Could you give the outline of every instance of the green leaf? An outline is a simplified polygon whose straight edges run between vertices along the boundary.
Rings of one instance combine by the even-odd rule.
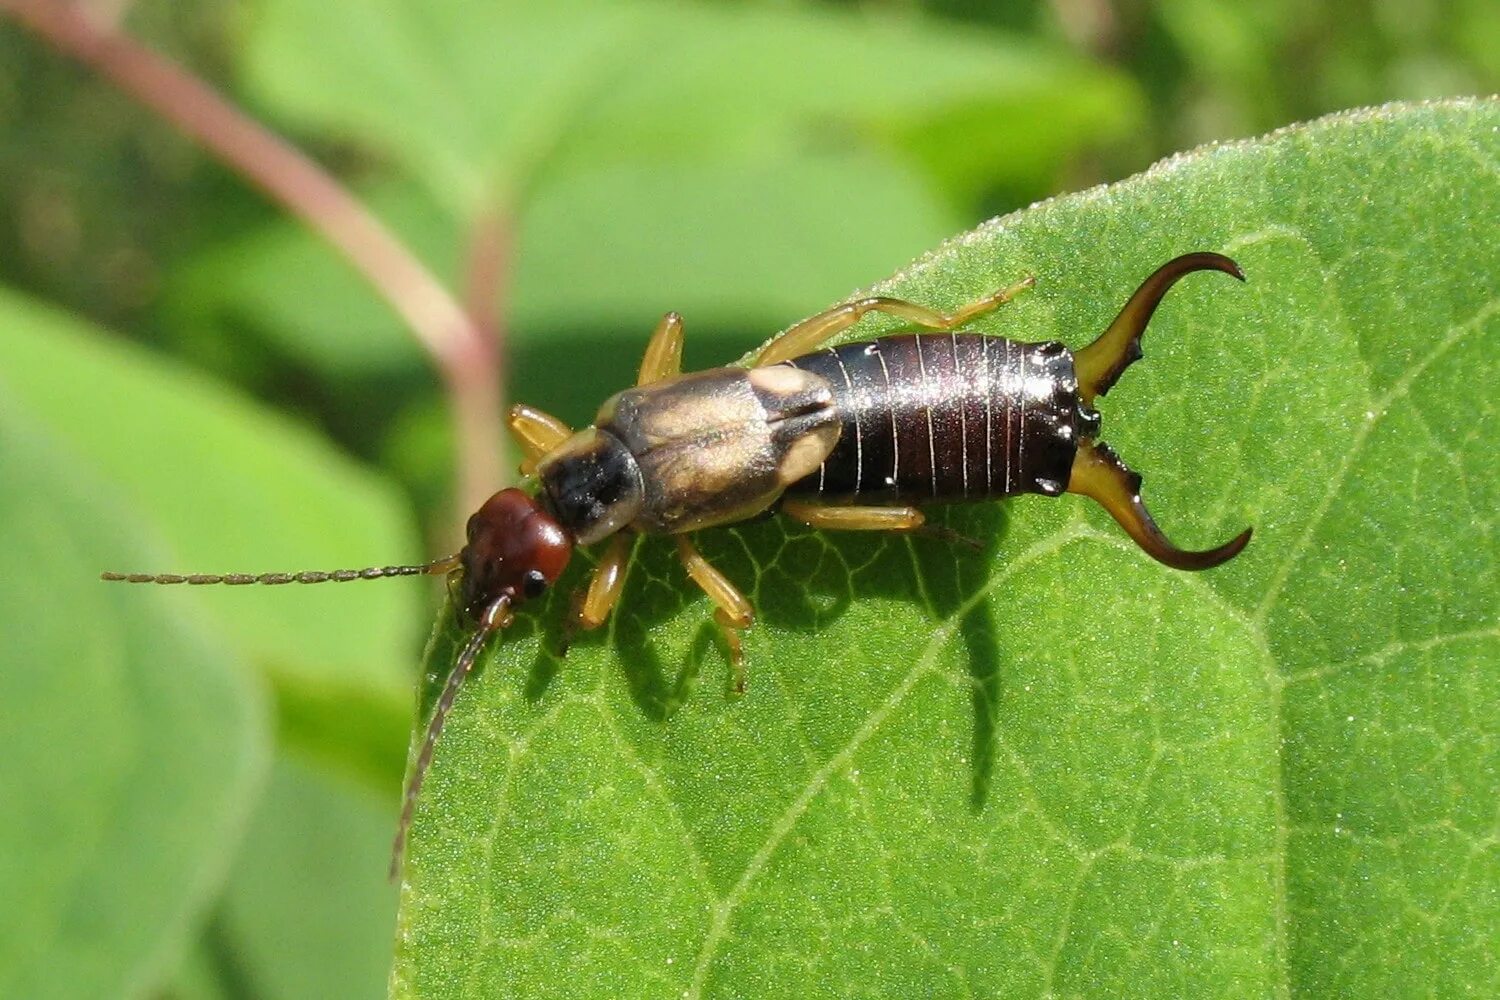
[[[0,725],[8,744],[0,768],[6,811],[0,844],[0,994],[19,997],[140,996],[153,989],[180,959],[231,858],[260,781],[270,739],[264,692],[243,671],[228,642],[206,633],[164,595],[106,586],[97,579],[101,567],[133,562],[150,549],[140,538],[148,529],[107,482],[92,474],[60,438],[47,434],[11,395],[9,370],[0,370],[0,629],[4,639],[0,686]]]
[[[1073,150],[1124,134],[1140,118],[1138,96],[1123,79],[1048,47],[917,18],[877,19],[846,12],[791,7],[765,8],[633,0],[518,2],[380,0],[351,7],[308,0],[268,0],[254,26],[246,66],[248,84],[272,109],[307,128],[355,137],[383,152],[463,218],[528,185],[544,162],[554,169],[615,163],[658,165],[694,158],[731,158],[811,145],[832,127],[936,166],[939,177],[955,169],[943,153],[964,150],[965,170],[993,184],[1045,178]],[[960,118],[985,128],[983,135],[927,127]],[[1015,127],[1045,120],[1047,129]]]
[[[396,893],[386,877],[393,826],[394,796],[373,797],[367,791],[284,754],[276,761],[264,799],[251,821],[214,921],[210,924],[200,953],[212,955],[212,979],[229,984],[228,994],[261,998],[374,997],[383,992],[389,969]]]
[[[722,161],[613,166],[574,171],[540,184],[517,219],[518,247],[506,311],[521,378],[546,377],[549,369],[568,369],[578,346],[557,341],[583,330],[635,346],[668,306],[683,311],[699,338],[729,324],[761,330],[849,290],[884,261],[909,258],[956,227],[955,216],[912,171],[876,155],[843,153],[777,156],[758,162]],[[340,378],[422,368],[423,357],[402,322],[352,269],[302,226],[285,221],[227,244],[178,275],[171,288],[171,310],[178,326],[197,328],[209,323],[251,328],[291,355]],[[415,188],[393,185],[376,190],[372,206],[440,273],[456,277],[466,236],[457,220]],[[861,216],[857,238],[851,238],[848,219]],[[552,378],[559,386],[575,377]]]
[[[165,544],[129,560],[100,563],[89,571],[205,572],[316,569],[390,563],[419,557],[408,515],[390,488],[356,467],[313,433],[255,407],[226,388],[153,358],[147,353],[16,295],[0,290],[0,373],[20,402],[105,480],[114,502],[146,514]],[[294,594],[269,588],[210,588],[174,594],[173,600],[201,605],[224,634],[294,702],[330,705],[365,699],[387,712],[387,723],[405,715],[411,673],[406,663],[423,594],[415,587],[392,580],[384,585],[301,587]]]
[[[1089,502],[1073,497],[950,508],[940,518],[987,543],[982,556],[932,540],[820,535],[775,520],[702,535],[701,548],[758,606],[746,643],[749,694],[725,697],[726,668],[705,607],[660,538],[639,542],[615,619],[555,659],[567,590],[582,581],[582,567],[496,643],[460,698],[438,750],[414,827],[396,940],[395,996],[926,996],[1111,994],[1201,996],[1493,994],[1500,878],[1493,806],[1500,791],[1500,636],[1495,524],[1500,326],[1492,278],[1500,269],[1500,106],[1474,101],[1362,111],[1175,158],[1138,177],[999,219],[942,247],[880,289],[933,305],[957,305],[1031,271],[1039,287],[976,327],[1022,339],[1086,344],[1151,268],[1182,251],[1218,249],[1240,260],[1250,284],[1199,274],[1171,293],[1145,341],[1148,355],[1104,401],[1104,436],[1140,472],[1159,519],[1184,545],[1209,545],[1252,523],[1257,536],[1243,556],[1210,574],[1181,574],[1151,563]],[[458,634],[450,621],[429,650],[430,680],[449,668]]]
[[[910,168],[882,156],[859,152],[813,152],[752,159],[626,164],[576,171],[540,185],[520,220],[521,244],[516,270],[515,319],[524,328],[574,329],[583,324],[648,330],[668,307],[681,311],[700,337],[725,324],[764,329],[791,312],[810,311],[859,283],[882,260],[911,258],[955,225],[957,216]]]

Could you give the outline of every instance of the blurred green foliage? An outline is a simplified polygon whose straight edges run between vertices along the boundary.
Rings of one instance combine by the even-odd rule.
[[[49,985],[54,995],[366,995],[383,981],[394,909],[379,860],[401,767],[411,674],[424,619],[415,585],[298,594],[98,595],[86,575],[101,568],[284,569],[413,559],[453,541],[450,444],[437,380],[393,314],[337,256],[158,119],[11,24],[0,22],[0,312],[0,416],[7,579],[23,580],[1,658],[17,683],[59,679],[58,660],[81,672],[68,685],[13,697],[58,713],[21,732],[23,796],[73,761],[80,801],[37,813],[38,830],[77,829],[52,861],[116,906],[117,934],[87,934],[89,978]],[[147,0],[128,6],[125,25],[301,144],[363,194],[436,272],[461,285],[476,216],[497,211],[513,219],[515,241],[501,308],[510,325],[512,391],[577,422],[634,367],[648,328],[669,307],[686,313],[690,367],[726,360],[778,327],[880,277],[986,215],[1127,173],[1198,141],[1247,135],[1345,106],[1500,89],[1500,10],[1487,0],[1217,4],[1208,0],[727,4],[723,3],[238,0],[208,5]],[[78,818],[130,799],[131,833],[159,846],[120,887],[85,874],[111,847]],[[0,990],[23,981],[48,938],[14,928],[67,927],[57,895],[0,932]],[[75,611],[114,640],[115,663],[50,607]],[[141,654],[139,628],[185,653],[170,663]],[[150,812],[163,796],[192,813],[192,823]],[[140,884],[154,872],[173,892],[153,895]],[[192,876],[165,875],[170,848]],[[219,733],[218,753],[201,751],[206,726]]]

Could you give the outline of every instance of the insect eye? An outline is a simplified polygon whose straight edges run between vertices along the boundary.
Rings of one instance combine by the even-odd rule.
[[[533,599],[541,595],[547,587],[547,581],[544,575],[538,570],[530,570],[523,578],[522,585],[524,597],[528,599]]]

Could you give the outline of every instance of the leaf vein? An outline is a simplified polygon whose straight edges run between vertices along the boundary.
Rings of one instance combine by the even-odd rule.
[[[835,774],[844,767],[857,751],[883,724],[923,677],[933,672],[936,655],[952,638],[962,620],[1019,570],[1054,553],[1084,535],[1079,531],[1060,531],[1028,548],[965,601],[947,622],[937,629],[923,654],[882,703],[874,709],[846,744],[812,775],[802,790],[772,826],[768,837],[752,856],[740,878],[714,909],[703,947],[697,960],[691,985],[684,995],[684,1000],[700,1000],[712,960],[728,932],[729,921],[772,856]]]
[[[1265,597],[1255,611],[1254,620],[1263,627],[1297,564],[1310,545],[1313,537],[1332,507],[1374,429],[1388,414],[1389,408],[1406,396],[1419,377],[1435,362],[1500,310],[1500,300],[1492,299],[1468,320],[1451,328],[1440,342],[1429,352],[1406,368],[1387,393],[1374,402],[1329,479],[1329,485],[1317,508],[1309,517],[1304,532],[1288,549],[1288,553],[1268,584]]]

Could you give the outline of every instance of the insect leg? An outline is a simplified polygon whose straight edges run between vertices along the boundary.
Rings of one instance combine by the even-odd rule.
[[[629,559],[632,537],[623,532],[615,536],[592,574],[588,588],[577,616],[578,625],[585,630],[592,630],[604,624],[618,600],[623,586],[625,569]]]
[[[918,508],[907,506],[850,506],[830,505],[794,500],[784,500],[780,508],[787,516],[820,530],[881,531],[911,531],[924,526],[925,516]]]
[[[650,339],[639,370],[637,385],[646,385],[680,374],[683,342],[683,324],[681,316],[675,312],[669,312],[659,322]]]
[[[957,542],[977,550],[983,548],[979,541],[942,526],[925,524],[925,515],[915,507],[901,506],[894,507],[825,505],[807,501],[785,500],[779,509],[788,516],[819,530],[875,531],[903,532],[928,536],[946,541]]]
[[[838,306],[804,320],[790,328],[765,347],[755,361],[756,366],[771,365],[808,353],[836,334],[848,328],[872,311],[896,316],[927,328],[946,331],[956,329],[974,317],[997,308],[1035,284],[1035,277],[1029,276],[1014,284],[969,303],[950,313],[943,313],[900,299],[879,296],[866,298]]]
[[[525,404],[516,404],[510,410],[508,422],[513,436],[525,454],[521,469],[522,474],[529,475],[534,472],[538,461],[570,437],[573,432],[566,424],[540,410]]]
[[[714,618],[728,646],[736,691],[743,694],[746,684],[740,632],[752,624],[754,616],[750,603],[728,579],[705,560],[686,535],[676,535],[679,556],[690,577],[705,593],[716,606]]]

